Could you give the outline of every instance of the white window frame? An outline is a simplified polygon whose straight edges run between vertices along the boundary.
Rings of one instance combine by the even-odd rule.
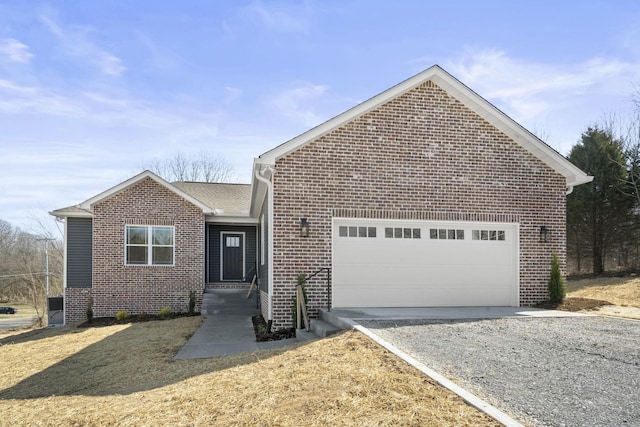
[[[124,264],[127,266],[140,266],[169,267],[175,266],[175,226],[161,225],[148,225],[126,224],[124,228]],[[172,245],[153,245],[153,230],[156,228],[162,228],[171,229],[172,233]],[[129,263],[127,257],[127,248],[130,247],[145,247],[147,252],[147,263]],[[170,247],[172,250],[172,256],[171,263],[153,264],[153,247]],[[146,244],[129,244],[127,234],[130,227],[146,228],[147,236],[147,240]]]

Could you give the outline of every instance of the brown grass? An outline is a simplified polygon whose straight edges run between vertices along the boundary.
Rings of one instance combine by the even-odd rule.
[[[567,281],[567,296],[572,297],[580,297],[607,301],[615,305],[624,306],[640,307],[640,278],[630,277],[604,277],[600,278],[595,278]]]
[[[0,418],[2,425],[97,425],[140,426],[147,425],[222,426],[360,426],[498,425],[364,336],[354,331],[286,350],[265,351],[221,358],[179,361],[170,360],[200,324],[200,318],[191,318],[84,329],[68,327],[0,336]]]

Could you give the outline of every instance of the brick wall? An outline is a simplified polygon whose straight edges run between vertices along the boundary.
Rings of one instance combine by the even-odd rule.
[[[143,312],[153,314],[163,307],[168,306],[175,312],[187,312],[189,292],[195,290],[197,299],[196,310],[200,310],[204,280],[204,215],[200,209],[168,190],[151,179],[148,178],[94,206],[93,235],[93,286],[90,290],[94,299],[94,317],[113,316],[117,311],[126,310],[131,314]],[[170,225],[175,227],[175,266],[126,266],[124,251],[125,225]],[[67,320],[85,318],[86,296],[81,294],[79,301],[75,291],[67,289]]]
[[[520,224],[520,305],[531,305],[547,298],[546,286],[552,253],[556,252],[565,265],[565,179],[433,83],[427,82],[417,88],[346,124],[278,161],[274,177],[274,296],[274,327],[288,326],[297,273],[310,272],[331,265],[331,235],[332,217],[338,209],[355,217],[405,218],[410,217],[449,220],[481,218],[512,219]],[[308,285],[311,313],[316,314],[318,306],[326,306],[326,292],[322,277]],[[302,216],[309,219],[312,234],[307,238],[299,238],[299,220]],[[539,228],[544,224],[551,230],[550,243],[539,243]]]
[[[92,288],[66,288],[64,291],[64,302],[65,324],[72,322],[82,321],[86,321],[86,313],[88,306],[89,300],[92,295]]]

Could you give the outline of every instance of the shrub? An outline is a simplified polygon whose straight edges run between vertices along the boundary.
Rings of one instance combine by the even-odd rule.
[[[92,323],[94,314],[93,311],[93,298],[91,297],[89,297],[87,305],[86,314],[87,323]]]
[[[170,307],[166,306],[162,308],[157,312],[157,316],[162,318],[166,318],[171,316],[172,315],[172,311]]]
[[[305,282],[306,278],[307,278],[305,273],[299,273],[297,277],[297,284],[299,285],[303,285]]]
[[[118,311],[115,315],[115,319],[118,321],[122,321],[127,319],[130,317],[129,313],[125,310],[120,310],[122,311]]]
[[[138,314],[138,318],[141,319],[145,319],[149,316],[148,315],[147,313],[143,311]]]
[[[191,315],[193,315],[195,313],[195,309],[196,301],[195,291],[191,290],[189,293],[188,313]]]
[[[553,254],[551,265],[551,270],[550,277],[548,283],[548,287],[550,299],[553,302],[557,302],[561,303],[564,299],[566,295],[566,286],[560,268],[560,263],[558,258],[556,254]]]

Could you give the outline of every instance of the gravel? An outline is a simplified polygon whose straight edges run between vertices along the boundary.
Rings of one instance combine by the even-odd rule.
[[[640,321],[595,317],[559,318],[509,318],[467,321],[420,320],[394,321],[367,320],[360,323],[381,337],[523,423],[535,426],[640,426]]]

